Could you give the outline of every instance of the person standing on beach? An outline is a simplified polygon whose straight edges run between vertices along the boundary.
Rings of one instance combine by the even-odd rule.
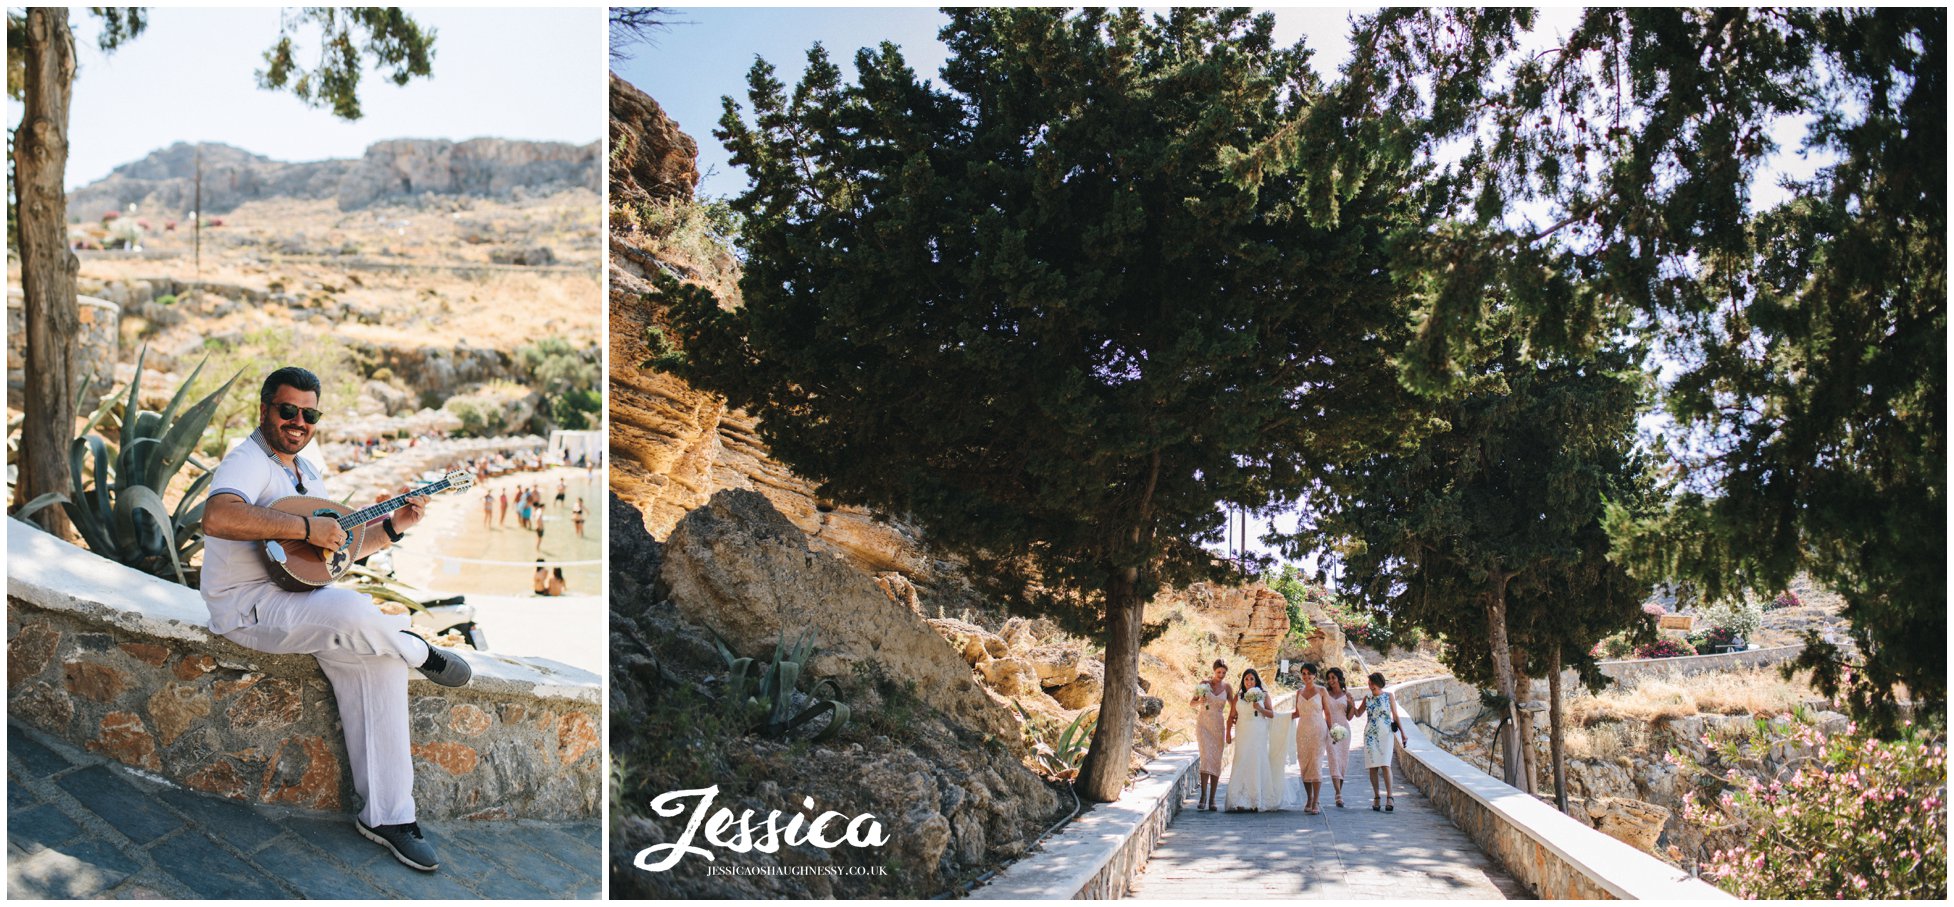
[[[499,526],[506,526],[506,519],[508,514],[509,502],[509,496],[507,488],[505,486],[501,491],[499,499]]]
[[[488,527],[492,526],[492,520],[494,509],[494,497],[492,491],[484,490],[483,503],[482,507],[483,513],[484,526]]]
[[[536,540],[536,550],[540,552],[545,530],[544,521],[544,505],[538,501],[532,515]]]
[[[584,531],[585,517],[585,508],[584,499],[580,496],[573,510],[573,523],[577,537],[581,538],[585,537]]]

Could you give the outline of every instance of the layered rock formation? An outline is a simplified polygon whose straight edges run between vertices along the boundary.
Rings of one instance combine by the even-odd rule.
[[[1241,654],[1252,666],[1267,667],[1276,663],[1281,645],[1289,630],[1287,601],[1280,593],[1259,584],[1240,586],[1221,586],[1210,583],[1196,583],[1186,589],[1164,593],[1149,607],[1170,607],[1182,605],[1210,616],[1218,623],[1223,637],[1221,644]]]
[[[691,198],[700,177],[697,167],[697,143],[678,126],[650,96],[613,73],[609,76],[610,132],[610,178],[613,203],[633,204],[649,199]]]
[[[611,242],[610,335],[611,483],[616,493],[639,509],[643,523],[655,538],[664,538],[686,513],[703,505],[717,491],[731,488],[758,491],[810,539],[815,550],[838,554],[869,573],[897,572],[915,578],[929,575],[932,565],[920,550],[914,531],[856,508],[837,508],[818,498],[814,486],[769,457],[754,418],[674,377],[639,365],[652,355],[648,337],[664,328],[664,312],[646,301],[654,273],[688,270],[668,262],[657,242],[647,237],[614,235]],[[613,75],[611,81],[612,138],[611,199],[688,199],[697,180],[696,146],[650,97]]]
[[[358,160],[338,159],[295,163],[281,162],[227,145],[178,143],[116,168],[108,177],[72,192],[69,201],[71,215],[86,220],[131,208],[174,215],[196,208],[198,156],[202,156],[202,206],[207,215],[227,212],[248,201],[272,198],[335,199],[341,210],[356,210],[381,201],[424,194],[508,197],[520,190],[542,194],[576,187],[599,191],[599,145],[479,138],[462,141],[403,139],[374,143]]]

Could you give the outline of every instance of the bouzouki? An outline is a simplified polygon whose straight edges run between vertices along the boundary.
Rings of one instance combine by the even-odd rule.
[[[296,592],[308,592],[331,584],[343,575],[353,563],[353,553],[363,549],[365,535],[376,521],[404,505],[409,497],[430,495],[446,491],[463,491],[473,486],[474,478],[471,473],[457,470],[449,473],[442,479],[388,500],[357,510],[327,499],[300,495],[289,496],[272,503],[270,509],[306,517],[319,516],[333,518],[346,533],[346,541],[338,548],[330,551],[304,540],[285,539],[264,541],[262,549],[273,583],[283,589]]]

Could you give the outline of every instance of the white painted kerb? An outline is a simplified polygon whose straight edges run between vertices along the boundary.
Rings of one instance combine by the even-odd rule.
[[[197,591],[138,571],[60,540],[30,524],[10,517],[6,522],[8,595],[50,611],[66,612],[141,635],[208,644],[217,638],[208,631],[209,613]],[[590,704],[600,703],[601,679],[595,674],[554,660],[469,651],[465,656],[474,673],[470,686]]]
[[[1418,724],[1407,715],[1403,727],[1410,746],[1398,750],[1399,757],[1414,759],[1480,803],[1506,824],[1529,836],[1619,899],[1672,900],[1731,899],[1727,893],[1563,813],[1553,807],[1477,769],[1427,740]],[[1425,683],[1448,681],[1452,678],[1430,678],[1398,684],[1390,688],[1401,702],[1404,694]]]
[[[1198,761],[1198,752],[1186,747],[1163,753],[1147,766],[1148,776],[1138,781],[1116,802],[1099,805],[1086,815],[1066,826],[1037,852],[1007,866],[997,877],[971,894],[971,899],[1012,900],[1071,900],[1079,897],[1117,855],[1130,837],[1162,807],[1164,798],[1178,795],[1180,780]]]

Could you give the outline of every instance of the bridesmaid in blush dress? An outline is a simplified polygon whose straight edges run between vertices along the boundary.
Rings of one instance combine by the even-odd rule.
[[[1226,680],[1227,664],[1218,659],[1214,662],[1211,679],[1198,685],[1189,703],[1197,709],[1196,734],[1199,750],[1199,764],[1200,800],[1196,810],[1216,811],[1215,801],[1227,743],[1226,716],[1233,692]]]
[[[1325,694],[1330,735],[1327,739],[1329,771],[1335,794],[1335,803],[1338,808],[1344,808],[1342,793],[1347,767],[1350,760],[1350,713],[1354,706],[1348,690],[1343,669],[1333,666],[1324,673]],[[1344,732],[1342,740],[1335,739],[1335,729],[1341,727]]]
[[[1295,695],[1293,713],[1296,720],[1295,732],[1296,750],[1301,780],[1307,796],[1304,812],[1310,816],[1320,813],[1321,768],[1327,736],[1326,691],[1316,684],[1316,666],[1312,663],[1304,663],[1300,668],[1301,683]]]

